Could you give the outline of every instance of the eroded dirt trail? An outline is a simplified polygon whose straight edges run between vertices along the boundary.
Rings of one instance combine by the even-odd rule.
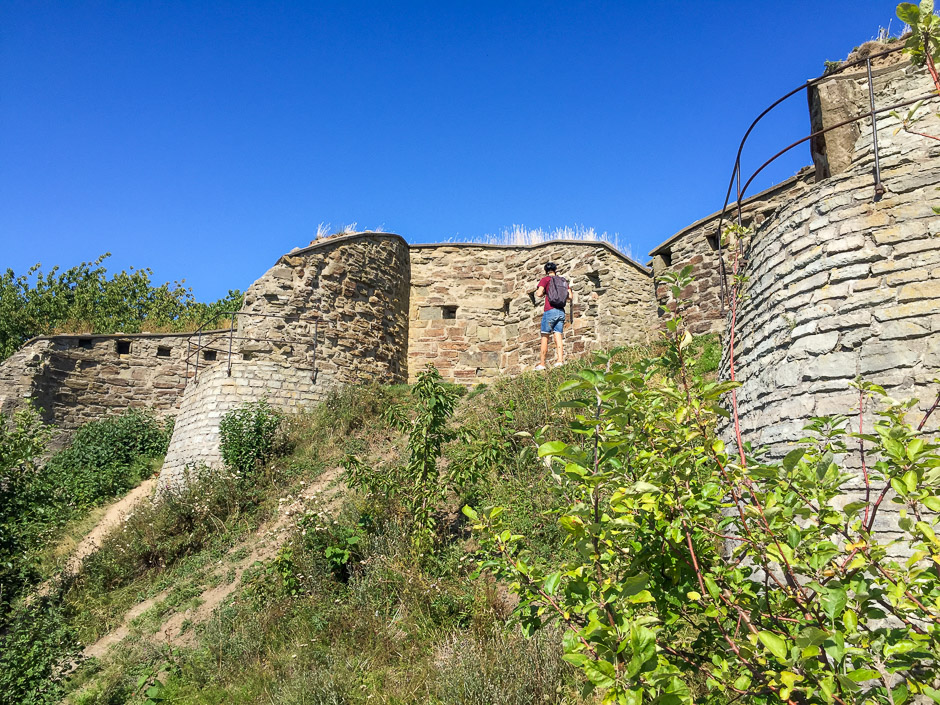
[[[258,529],[244,542],[230,549],[227,556],[248,550],[247,556],[232,562],[223,558],[213,572],[205,578],[206,582],[218,581],[217,585],[206,589],[196,598],[197,606],[169,615],[155,633],[160,642],[178,646],[191,645],[195,640],[194,626],[205,622],[222,602],[240,587],[243,573],[254,564],[273,559],[293,528],[292,518],[304,510],[308,502],[316,501],[319,511],[332,514],[338,510],[345,488],[340,479],[342,469],[337,467],[326,471],[310,483],[299,495],[280,507],[276,518]],[[85,649],[85,655],[101,658],[113,646],[130,634],[131,622],[149,609],[157,605],[168,596],[170,589],[140,603],[127,612],[120,626]]]
[[[151,498],[157,485],[157,478],[150,478],[139,485],[122,498],[107,508],[106,512],[99,522],[91,531],[78,545],[69,558],[63,570],[67,573],[74,574],[78,572],[85,558],[100,547],[103,538],[112,530],[119,525],[129,516],[140,503]]]

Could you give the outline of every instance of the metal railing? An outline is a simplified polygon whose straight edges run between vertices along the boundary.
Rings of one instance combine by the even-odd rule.
[[[880,199],[885,192],[881,177],[877,130],[877,115],[899,109],[921,101],[928,101],[939,97],[936,91],[880,108],[876,107],[872,74],[872,60],[902,51],[904,47],[898,46],[840,66],[814,79],[808,81],[779,98],[758,115],[748,128],[740,143],[723,205],[719,216],[716,240],[721,282],[721,308],[723,313],[727,296],[727,276],[722,249],[722,230],[729,207],[732,191],[737,184],[736,200],[733,206],[738,226],[742,225],[742,204],[748,188],[762,171],[776,160],[799,145],[824,135],[829,132],[866,119],[872,119],[872,142],[874,158],[874,201]],[[783,148],[758,167],[741,187],[741,158],[747,140],[758,123],[779,105],[806,89],[808,102],[809,90],[818,84],[829,80],[848,69],[865,65],[870,110],[822,129],[815,131]]]
[[[285,344],[300,343],[312,347],[312,370],[316,375],[317,345],[320,320],[319,316],[306,316],[302,317],[300,313],[285,315],[236,311],[223,311],[219,316],[230,316],[230,326],[227,332],[223,330],[206,331],[208,322],[202,325],[190,335],[187,341],[186,368],[186,384],[191,379],[197,384],[201,357],[205,351],[227,353],[227,375],[231,377],[234,341],[267,342]],[[279,319],[284,321],[305,322],[312,322],[314,326],[312,340],[306,336],[276,337],[244,335],[236,335],[236,321],[239,316]],[[226,348],[212,347],[220,337],[228,344]],[[212,342],[203,345],[203,336],[212,337]],[[190,366],[194,372],[190,378]]]

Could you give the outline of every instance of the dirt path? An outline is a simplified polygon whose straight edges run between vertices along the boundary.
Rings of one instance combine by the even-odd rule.
[[[152,496],[157,484],[157,478],[150,478],[139,485],[119,500],[108,507],[105,514],[91,531],[77,546],[70,556],[64,568],[65,573],[74,574],[78,572],[85,558],[99,548],[103,539],[110,531],[123,522],[126,517],[131,514],[138,504]]]
[[[338,467],[325,472],[308,485],[298,496],[282,506],[274,520],[261,527],[245,542],[231,549],[228,555],[246,548],[250,549],[247,556],[234,562],[222,560],[218,568],[205,579],[210,582],[215,578],[221,578],[233,570],[233,579],[204,590],[198,598],[198,606],[171,614],[156,632],[161,642],[177,646],[191,645],[195,639],[194,631],[191,627],[206,621],[223,601],[240,587],[242,577],[246,570],[258,562],[264,562],[273,558],[293,528],[292,517],[304,510],[306,503],[316,500],[320,511],[333,513],[338,509],[345,486],[339,480],[342,470]],[[100,657],[127,636],[132,621],[167,597],[169,589],[131,608],[125,616],[120,626],[85,649],[85,655]],[[184,625],[188,628],[181,632]]]

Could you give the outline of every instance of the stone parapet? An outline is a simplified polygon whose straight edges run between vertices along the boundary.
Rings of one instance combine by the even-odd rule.
[[[41,410],[44,420],[67,432],[110,413],[119,413],[128,408],[151,408],[161,416],[175,413],[185,382],[189,333],[171,334],[63,335],[34,338],[0,365],[0,412],[8,414],[17,409],[28,399]],[[203,334],[208,344],[225,334],[217,331]]]
[[[554,261],[571,286],[574,304],[569,307],[564,339],[567,355],[578,355],[591,350],[648,341],[656,320],[650,272],[603,242],[555,241],[532,246],[505,247],[458,243],[411,246],[411,294],[408,343],[409,376],[412,380],[425,365],[434,363],[446,380],[466,385],[489,381],[502,374],[517,374],[538,364],[542,300],[536,301],[532,295],[548,261]]]

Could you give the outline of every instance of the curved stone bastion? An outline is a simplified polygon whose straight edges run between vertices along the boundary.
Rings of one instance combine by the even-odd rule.
[[[884,387],[895,399],[919,398],[917,421],[936,396],[940,365],[940,220],[931,207],[940,205],[940,143],[901,131],[894,135],[898,120],[882,115],[878,125],[882,180],[888,192],[877,201],[872,194],[873,155],[870,122],[860,130],[850,168],[796,195],[757,230],[746,249],[745,283],[738,314],[735,350],[741,430],[745,441],[767,446],[777,458],[804,435],[803,428],[811,416],[857,413],[859,396],[848,384],[858,376]],[[901,66],[877,80],[878,101],[889,104],[927,93],[932,85],[925,73]],[[861,467],[857,456],[846,458],[847,467]],[[928,429],[936,429],[940,418],[933,416]],[[854,493],[863,490],[860,480],[851,487]],[[724,375],[728,361],[727,334]],[[850,492],[845,501],[859,498]]]

